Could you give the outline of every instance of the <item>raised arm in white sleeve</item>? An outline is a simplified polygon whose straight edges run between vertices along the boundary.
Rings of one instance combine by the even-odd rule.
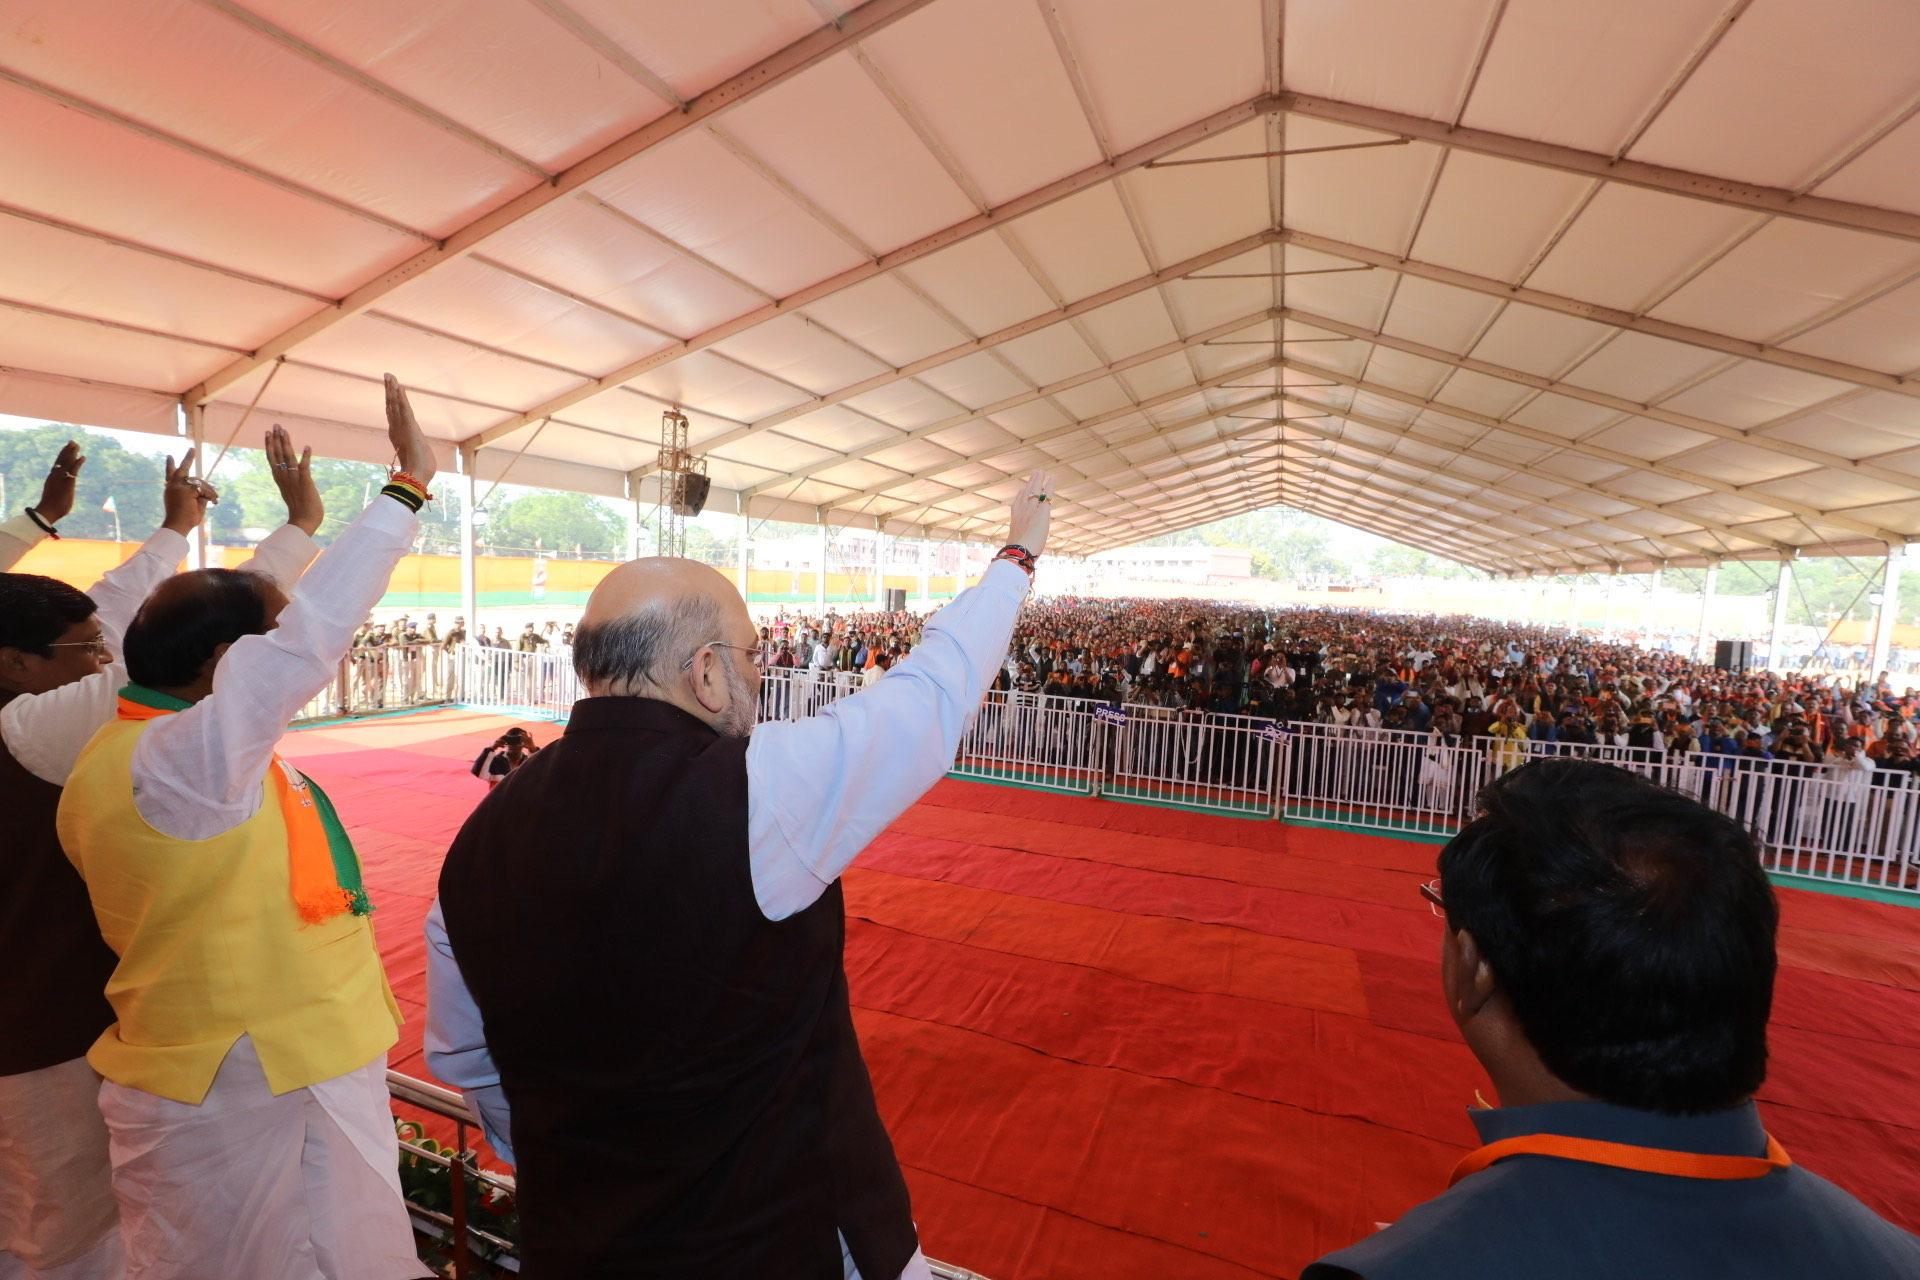
[[[386,590],[393,568],[411,545],[419,524],[416,515],[392,497],[378,496],[302,577],[273,632],[241,638],[230,648],[216,670],[213,693],[190,708],[162,718],[143,734],[130,762],[141,816],[160,832],[179,840],[205,840],[230,830],[257,812],[274,747],[295,712],[331,682],[355,630]]]
[[[302,575],[319,553],[319,547],[306,532],[293,524],[284,524],[261,540],[247,563],[242,566],[243,571],[261,574],[273,579],[284,591],[291,593]]]
[[[428,1002],[424,1044],[427,1066],[438,1080],[460,1091],[478,1118],[491,1145],[504,1161],[515,1163],[511,1142],[510,1112],[499,1074],[486,1043],[481,1015],[466,985],[447,936],[440,904],[436,896],[426,920]]]
[[[950,768],[959,743],[1007,650],[1010,634],[1029,587],[1029,576],[1012,562],[996,561],[977,584],[944,608],[927,625],[922,643],[881,682],[802,721],[765,723],[755,728],[747,750],[750,861],[756,899],[768,919],[783,919],[812,904],[878,834],[916,801]]]
[[[156,531],[132,556],[90,587],[87,593],[95,605],[103,637],[114,657],[109,666],[94,674],[45,693],[17,696],[0,709],[0,738],[17,761],[38,778],[63,787],[79,754],[94,733],[114,715],[118,691],[128,680],[121,652],[123,633],[148,595],[174,572],[188,550],[184,536],[165,528]]]
[[[23,513],[0,522],[0,572],[8,571],[17,563],[36,545],[47,537],[46,533]]]

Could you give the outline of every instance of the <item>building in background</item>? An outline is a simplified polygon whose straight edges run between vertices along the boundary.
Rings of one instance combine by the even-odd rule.
[[[1104,551],[1088,558],[1101,577],[1111,580],[1164,582],[1211,586],[1235,586],[1247,583],[1253,578],[1252,551],[1247,548],[1228,548],[1204,546],[1135,546]]]

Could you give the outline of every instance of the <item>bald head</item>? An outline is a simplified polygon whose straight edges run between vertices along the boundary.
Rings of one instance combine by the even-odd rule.
[[[743,599],[720,571],[696,561],[672,557],[649,557],[623,563],[610,572],[593,591],[581,621],[581,626],[595,626],[646,611],[700,598],[710,600],[717,611],[737,607],[739,618],[750,627]]]
[[[640,696],[669,701],[723,731],[741,737],[752,728],[759,675],[746,654],[725,646],[751,651],[758,638],[741,595],[725,577],[709,566],[681,558],[655,557],[632,561],[615,568],[593,592],[574,638],[574,668],[591,696]]]

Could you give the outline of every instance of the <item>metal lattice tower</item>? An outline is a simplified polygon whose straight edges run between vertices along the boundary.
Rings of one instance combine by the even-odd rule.
[[[706,475],[706,459],[690,452],[688,445],[689,420],[676,408],[663,412],[657,461],[659,490],[659,499],[656,509],[656,555],[679,557],[686,555],[686,521],[688,513],[688,477]]]

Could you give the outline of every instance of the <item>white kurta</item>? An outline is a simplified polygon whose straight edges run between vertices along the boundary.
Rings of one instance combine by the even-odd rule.
[[[196,1107],[108,1081],[101,1086],[99,1104],[109,1128],[115,1192],[123,1207],[122,1236],[130,1276],[141,1280],[212,1280],[213,1276],[252,1280],[374,1280],[431,1275],[418,1260],[399,1185],[397,1147],[385,1078],[386,1055],[344,1076],[275,1096],[248,1037],[242,1037],[229,1052],[203,1102]]]

